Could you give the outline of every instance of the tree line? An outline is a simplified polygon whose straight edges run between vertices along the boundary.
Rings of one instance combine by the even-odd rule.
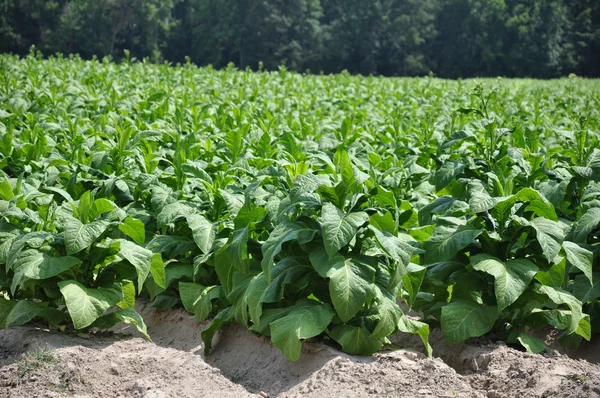
[[[85,58],[111,56],[119,60],[127,49],[132,57],[147,58],[152,61],[191,62],[220,68],[232,63],[241,68],[274,70],[282,65],[291,70],[331,73],[346,70],[351,73],[397,76],[423,75],[432,72],[438,76],[451,78],[475,76],[538,77],[545,78],[565,75],[600,76],[600,1],[596,0],[0,0],[0,51],[26,54],[34,44],[44,55],[76,53]]]

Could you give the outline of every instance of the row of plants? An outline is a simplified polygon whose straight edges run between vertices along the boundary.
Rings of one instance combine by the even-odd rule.
[[[211,319],[201,334],[208,354],[214,334],[232,320],[268,337],[291,361],[300,358],[302,340],[324,335],[350,354],[372,354],[389,342],[388,337],[399,332],[419,334],[430,356],[429,329],[439,327],[450,344],[489,334],[536,353],[547,348],[530,330],[549,327],[560,331],[559,343],[572,349],[599,330],[600,149],[598,128],[599,82],[588,80],[488,80],[483,83],[433,79],[395,79],[342,75],[308,76],[288,72],[258,73],[124,61],[120,63],[2,55],[0,61],[0,323],[2,328],[40,321],[60,330],[108,328],[119,322],[131,323],[149,338],[142,318],[135,310],[136,299],[145,296],[158,311],[183,306],[200,322]],[[406,316],[399,306],[422,317]]]

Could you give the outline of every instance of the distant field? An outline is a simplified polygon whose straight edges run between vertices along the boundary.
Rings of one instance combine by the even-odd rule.
[[[575,347],[600,329],[600,81],[575,78],[545,81],[500,79],[452,81],[433,78],[377,78],[346,75],[308,76],[287,72],[261,73],[182,66],[86,61],[77,58],[41,60],[0,55],[0,300],[0,326],[7,327],[42,321],[53,328],[72,329],[106,328],[125,320],[146,334],[144,322],[134,309],[136,297],[150,297],[154,307],[163,310],[182,305],[200,321],[215,318],[202,333],[208,352],[214,333],[232,320],[268,337],[291,361],[299,358],[303,339],[326,335],[350,354],[374,354],[397,332],[417,333],[426,343],[431,328],[441,328],[445,341],[453,343],[488,334],[532,352],[542,352],[547,345],[533,329],[558,329],[562,346]],[[398,304],[424,316],[420,319],[404,315]]]

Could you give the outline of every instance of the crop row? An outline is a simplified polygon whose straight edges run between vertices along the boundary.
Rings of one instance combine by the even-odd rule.
[[[291,361],[299,358],[303,339],[326,335],[350,354],[372,354],[389,342],[388,336],[401,331],[420,335],[427,349],[430,327],[440,327],[446,340],[452,343],[488,334],[537,353],[547,346],[529,331],[550,326],[560,331],[559,343],[571,348],[600,330],[600,154],[599,135],[600,83],[592,80],[487,80],[483,83],[433,79],[393,79],[342,75],[306,76],[287,72],[259,73],[143,63],[84,61],[76,57],[43,60],[2,55],[0,67],[0,327],[43,321],[53,328],[107,328],[124,320],[148,335],[142,318],[135,311],[136,297],[148,297],[159,311],[182,305],[200,321],[212,318],[202,333],[208,353],[214,333],[232,320],[268,337]],[[398,303],[422,317],[405,316]]]

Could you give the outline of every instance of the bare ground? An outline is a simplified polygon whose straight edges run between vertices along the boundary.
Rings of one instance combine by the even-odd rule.
[[[211,355],[205,358],[202,353],[203,346],[199,334],[203,326],[180,309],[162,313],[149,308],[140,308],[154,341],[149,342],[140,337],[128,327],[122,326],[109,333],[86,336],[67,335],[29,327],[23,327],[0,331],[0,397],[129,397],[152,398],[181,397],[380,397],[600,397],[600,367],[596,361],[599,357],[597,345],[589,345],[570,355],[589,359],[575,359],[557,352],[545,355],[528,354],[494,342],[478,340],[466,344],[450,345],[443,342],[435,330],[431,338],[436,358],[428,359],[423,355],[420,340],[408,335],[395,335],[392,341],[403,349],[385,350],[371,357],[348,356],[326,342],[306,341],[300,360],[291,363],[264,337],[256,336],[238,325],[230,325],[219,335]]]

